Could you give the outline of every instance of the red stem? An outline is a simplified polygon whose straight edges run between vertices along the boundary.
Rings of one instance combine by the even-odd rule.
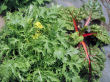
[[[84,41],[81,42],[81,43],[83,47],[86,54],[86,58],[87,58],[89,62],[88,66],[89,64],[89,77],[88,81],[90,81],[91,77],[91,61],[89,56],[88,53],[87,47]]]
[[[75,31],[78,32],[78,29],[75,19],[70,11],[68,10],[71,16],[72,16],[73,24],[75,28]]]
[[[75,19],[72,17],[74,25],[76,32],[78,32],[78,29]]]
[[[88,53],[87,47],[84,41],[81,42],[81,43],[83,47],[86,54],[87,60],[88,58],[89,64],[88,63],[89,67],[89,76],[88,81],[90,81],[91,77],[91,61],[89,56]],[[68,10],[71,16],[72,16],[73,24],[75,28],[75,31],[78,32],[78,28],[75,20],[71,12],[71,11]],[[90,15],[85,24],[85,26],[89,26],[88,25],[91,19],[91,15]],[[89,33],[87,34],[82,35],[84,36],[84,37],[92,35],[94,33]]]
[[[86,33],[88,34],[83,34],[83,38],[84,37],[90,36],[97,33]]]
[[[86,45],[84,41],[81,42],[81,43],[83,46],[85,52],[88,60],[90,61],[87,49]]]
[[[91,19],[91,15],[90,15],[86,22],[84,26],[88,26]]]

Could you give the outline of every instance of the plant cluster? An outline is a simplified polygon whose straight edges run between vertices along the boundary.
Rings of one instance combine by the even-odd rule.
[[[6,21],[6,24],[2,32],[0,32],[0,80],[1,82],[26,81],[31,82],[29,81],[38,82],[88,82],[88,77],[91,73],[89,80],[93,82],[98,82],[100,77],[101,77],[101,71],[103,70],[104,66],[105,57],[103,52],[98,48],[99,44],[93,45],[88,45],[85,41],[85,37],[90,37],[90,35],[92,35],[98,39],[96,43],[100,42],[108,44],[110,43],[110,38],[107,34],[106,30],[100,26],[96,25],[86,26],[89,24],[90,20],[89,14],[82,9],[86,9],[84,8],[79,8],[79,9],[72,7],[74,8],[63,8],[58,6],[54,6],[50,8],[40,7],[31,4],[28,7],[19,9],[20,10],[12,13],[8,11],[5,17]],[[76,24],[80,22],[80,20],[87,19],[85,18],[89,18],[86,23],[88,23],[82,28]],[[82,42],[83,47],[78,48],[78,44],[80,43]],[[68,30],[72,30],[72,33],[68,34]],[[88,59],[90,59],[90,64],[92,65],[88,65]],[[92,13],[91,17],[93,20],[92,16],[95,13]],[[90,33],[88,30],[90,27]],[[86,56],[84,55],[88,55],[88,57]],[[102,36],[103,38],[100,37]]]
[[[20,9],[18,8],[22,8],[29,5],[33,3],[37,5],[38,6],[44,5],[45,2],[50,2],[52,0],[0,0],[0,14],[7,11],[7,10],[10,11],[14,11]]]

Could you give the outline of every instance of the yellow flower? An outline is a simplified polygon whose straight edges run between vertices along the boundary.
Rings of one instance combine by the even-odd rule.
[[[38,28],[42,29],[43,27],[41,23],[40,22],[36,22],[35,25],[36,28]]]
[[[38,39],[38,38],[40,35],[40,33],[34,33],[36,34],[31,37],[34,39]]]

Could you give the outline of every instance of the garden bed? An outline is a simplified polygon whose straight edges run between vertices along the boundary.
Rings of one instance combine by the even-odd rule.
[[[34,2],[27,6],[23,8],[22,7],[14,10],[16,11],[6,12],[6,16],[4,16],[5,21],[5,25],[0,33],[0,67],[0,81],[8,81],[6,82],[13,81],[27,81],[48,82],[98,82],[101,76],[101,72],[104,68],[105,56],[101,47],[105,44],[109,44],[110,42],[110,38],[108,34],[108,33],[104,27],[97,24],[94,24],[93,21],[96,20],[105,21],[104,17],[102,13],[100,4],[97,2],[91,1],[87,4],[80,8],[70,7],[53,6],[50,8],[46,8],[44,2],[42,1],[43,2],[37,1],[39,2]],[[6,11],[9,10],[8,8]]]

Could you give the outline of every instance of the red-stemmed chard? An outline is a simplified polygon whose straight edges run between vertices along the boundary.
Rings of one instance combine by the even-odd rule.
[[[91,67],[91,60],[89,55],[88,52],[87,46],[85,42],[84,43],[84,39],[82,42],[79,43],[83,46],[86,56],[87,61],[88,59],[89,72],[88,82],[90,82],[91,78],[91,70],[92,72]],[[75,28],[75,32],[79,32],[78,27],[76,21],[71,12],[71,11],[68,10],[72,18],[73,24]],[[82,36],[85,37],[90,36],[95,34],[97,33],[85,33],[81,35],[78,36]],[[88,26],[91,19],[91,15],[90,15],[86,22],[84,26],[86,28]]]

